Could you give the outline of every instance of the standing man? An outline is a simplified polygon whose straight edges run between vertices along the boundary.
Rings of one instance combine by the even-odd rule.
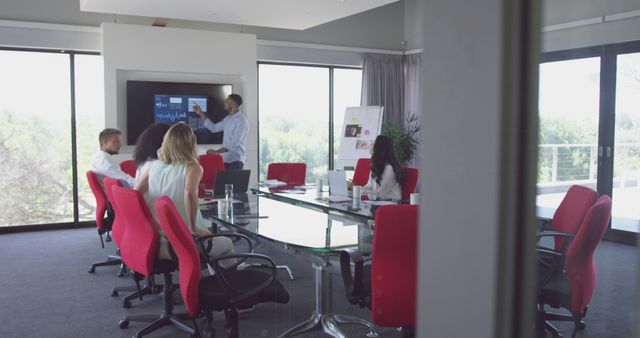
[[[243,101],[241,96],[237,94],[230,94],[224,102],[224,108],[228,115],[221,121],[217,123],[212,122],[202,111],[199,105],[194,104],[194,110],[201,118],[204,122],[204,126],[213,133],[223,131],[223,147],[216,150],[211,149],[207,150],[207,154],[221,154],[224,160],[225,170],[242,170],[246,159],[246,139],[249,129],[249,123],[247,118],[241,112],[239,108]]]
[[[99,175],[104,176],[122,181],[127,187],[134,188],[135,179],[122,171],[114,155],[118,154],[121,147],[121,133],[119,129],[107,128],[102,131],[99,135],[100,150],[94,157],[92,164],[92,171]]]

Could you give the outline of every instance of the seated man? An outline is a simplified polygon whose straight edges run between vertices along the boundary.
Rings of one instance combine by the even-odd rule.
[[[114,155],[118,154],[121,147],[121,133],[118,129],[106,128],[99,135],[100,150],[94,157],[92,164],[92,170],[101,178],[105,176],[122,181],[125,186],[132,189],[135,183],[135,179],[121,170],[119,164]]]

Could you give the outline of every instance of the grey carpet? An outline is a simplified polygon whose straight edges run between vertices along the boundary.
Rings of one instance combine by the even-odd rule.
[[[94,228],[21,233],[0,235],[0,298],[0,337],[131,337],[144,324],[134,322],[127,330],[120,330],[116,324],[125,314],[159,314],[161,305],[160,298],[149,296],[142,302],[134,300],[132,309],[121,308],[120,299],[110,297],[111,287],[118,285],[133,285],[129,277],[116,278],[117,267],[99,267],[95,274],[88,274],[87,269],[91,262],[101,260],[113,251],[113,244],[108,244],[106,250],[101,248]],[[592,338],[631,337],[637,297],[636,288],[637,248],[606,242],[599,247],[596,258],[599,276],[597,289],[587,317],[587,328],[577,336]],[[279,279],[289,291],[292,300],[287,304],[261,304],[252,312],[241,317],[240,324],[241,337],[275,337],[297,323],[309,318],[314,306],[314,274],[310,262],[269,247],[261,247],[261,251],[269,255],[279,264],[289,264],[297,280],[289,281],[283,272],[279,270]],[[350,314],[369,319],[370,312],[348,303],[344,297],[344,289],[336,274],[334,281],[334,312],[344,314]],[[343,331],[350,337],[366,337],[367,330],[355,326],[343,326]],[[169,327],[154,333],[149,337],[184,337],[187,336]],[[215,324],[219,337],[223,337],[223,315],[216,313]],[[391,328],[380,328],[383,337],[400,337],[397,331]],[[566,323],[559,326],[567,337],[572,326]],[[316,332],[299,337],[327,337],[322,333]],[[181,306],[177,306],[176,311],[181,312]]]
[[[144,323],[134,323],[126,330],[119,329],[117,323],[124,315],[147,314],[159,314],[161,310],[161,299],[149,295],[141,302],[134,300],[132,309],[122,309],[120,299],[109,297],[113,286],[134,285],[129,277],[117,278],[117,267],[98,267],[94,275],[87,272],[90,263],[105,259],[106,255],[114,252],[112,243],[107,244],[107,249],[101,249],[95,229],[76,229],[9,234],[0,235],[0,269],[2,273],[0,277],[0,337],[132,337],[138,329],[143,327]],[[292,300],[287,304],[260,304],[252,312],[240,317],[240,337],[275,337],[310,316],[314,308],[314,271],[309,261],[266,246],[261,246],[258,250],[269,255],[279,264],[290,265],[296,279],[290,282],[283,270],[278,270],[278,278],[289,292]],[[371,312],[349,304],[344,296],[344,289],[336,273],[334,280],[333,305],[335,313],[355,315],[370,320]],[[350,337],[366,337],[367,330],[356,326],[342,326],[343,331]],[[187,335],[171,328],[166,328],[154,333],[149,337],[186,337]],[[217,312],[214,316],[214,325],[218,333],[216,337],[224,337],[224,315]],[[380,328],[383,337],[400,337],[399,333],[393,328]],[[317,332],[299,336],[304,337],[327,337],[324,333]],[[184,312],[183,306],[177,306],[175,312]],[[158,276],[156,280],[161,283],[162,278]]]

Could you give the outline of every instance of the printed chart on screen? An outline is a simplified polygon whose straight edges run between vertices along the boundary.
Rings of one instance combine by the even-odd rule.
[[[347,107],[345,111],[343,126],[341,130],[335,130],[342,135],[336,168],[341,169],[345,167],[354,167],[358,158],[370,158],[370,149],[373,145],[375,138],[379,135],[381,127],[384,107],[378,106],[368,106],[364,107]]]

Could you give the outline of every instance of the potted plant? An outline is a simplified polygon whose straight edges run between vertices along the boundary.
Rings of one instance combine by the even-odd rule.
[[[412,112],[407,119],[404,127],[395,126],[388,123],[384,123],[382,134],[390,137],[393,141],[395,153],[400,163],[404,166],[410,164],[418,148],[420,127],[417,115]]]

